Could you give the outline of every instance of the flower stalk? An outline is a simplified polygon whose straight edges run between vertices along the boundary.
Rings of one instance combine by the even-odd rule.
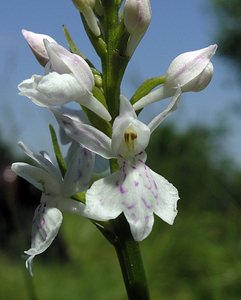
[[[115,241],[112,243],[115,248],[117,254],[123,277],[128,297],[129,300],[149,300],[150,298],[147,282],[140,249],[138,242],[134,240],[129,228],[129,226],[126,220],[122,214],[121,216],[114,221],[115,233],[117,237]]]

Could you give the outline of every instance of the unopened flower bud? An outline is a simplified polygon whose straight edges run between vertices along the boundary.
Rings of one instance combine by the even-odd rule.
[[[45,66],[49,60],[49,57],[46,49],[44,43],[44,39],[48,40],[50,42],[56,43],[56,41],[52,38],[49,36],[44,34],[40,34],[25,30],[26,29],[22,29],[22,33],[24,37],[31,49],[39,63],[43,66]]]
[[[90,29],[95,36],[99,36],[101,34],[97,20],[96,16],[94,12],[94,9],[96,5],[96,0],[72,0],[77,9],[82,13]],[[98,7],[99,9],[99,4]]]
[[[138,110],[149,104],[175,95],[177,89],[181,89],[181,92],[189,92],[191,91],[196,92],[200,91],[206,87],[212,79],[213,71],[213,66],[210,61],[212,57],[215,53],[217,48],[217,44],[198,50],[184,53],[176,57],[171,63],[166,73],[166,79],[164,84],[159,88],[150,92],[150,93],[143,97],[137,102],[134,105],[135,110]]]
[[[178,56],[173,60],[168,69],[166,75],[166,87],[175,88],[178,86],[181,88],[182,92],[195,91],[199,91],[203,89],[208,85],[211,80],[213,73],[213,66],[210,61],[212,57],[215,53],[218,45],[211,45],[211,46],[198,50],[184,53]]]
[[[124,23],[127,30],[130,34],[130,36],[127,47],[126,54],[129,56],[131,56],[135,50],[146,31],[150,23],[151,19],[151,9],[149,0],[141,0],[143,1],[135,0],[126,0],[124,7],[123,13],[124,17]]]

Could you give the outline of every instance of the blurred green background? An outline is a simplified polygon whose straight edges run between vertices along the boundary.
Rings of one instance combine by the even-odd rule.
[[[141,247],[152,299],[193,300],[236,300],[241,299],[241,172],[240,165],[223,150],[228,148],[225,137],[229,135],[229,128],[223,120],[213,127],[193,126],[186,130],[181,130],[171,123],[167,123],[154,133],[148,151],[148,163],[151,168],[166,178],[178,188],[181,200],[177,203],[179,212],[173,226],[168,225],[158,218],[155,218],[155,224],[151,235],[141,243]],[[114,250],[104,239],[90,222],[76,216],[66,215],[58,237],[47,251],[34,260],[34,275],[32,279],[25,269],[23,251],[28,249],[30,242],[31,223],[34,210],[39,201],[39,192],[22,180],[14,177],[9,170],[10,162],[25,159],[20,157],[15,157],[6,144],[2,141],[0,150],[0,299],[13,300],[48,300],[52,299],[65,300],[87,299],[92,300],[125,300],[126,296],[118,263]],[[214,9],[219,18],[219,30],[218,35],[220,53],[234,62],[239,77],[241,45],[241,4],[239,0],[224,1],[220,0],[213,0]],[[240,113],[241,104],[236,111]]]

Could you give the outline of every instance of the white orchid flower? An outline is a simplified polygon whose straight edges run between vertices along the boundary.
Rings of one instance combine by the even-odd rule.
[[[40,106],[49,107],[62,105],[72,101],[74,101],[86,107],[104,119],[109,121],[111,117],[107,109],[93,96],[92,91],[94,87],[94,77],[90,68],[83,58],[70,52],[58,44],[44,40],[45,46],[49,60],[45,67],[46,75],[34,75],[29,79],[25,80],[18,85],[19,94],[28,97],[36,104]]]
[[[163,99],[173,96],[178,88],[181,88],[182,92],[187,92],[192,91],[196,92],[202,90],[208,85],[212,78],[213,72],[213,66],[210,61],[217,49],[217,45],[209,45],[211,46],[198,50],[184,53],[176,57],[171,63],[167,70],[166,74],[165,83],[160,87],[146,95],[133,105],[135,110],[139,110],[147,105],[157,101]]]
[[[100,131],[90,125],[84,124],[69,116],[54,112],[56,117],[67,133],[76,141],[88,149],[108,159],[113,158],[117,158],[120,166],[120,170],[106,177],[95,182],[86,193],[86,205],[85,212],[89,215],[95,215],[98,219],[103,221],[116,218],[123,212],[129,224],[134,240],[141,241],[150,234],[154,220],[153,212],[169,224],[173,224],[177,212],[176,207],[177,200],[179,199],[178,192],[175,187],[164,178],[151,170],[148,166],[145,165],[146,157],[145,149],[149,142],[150,135],[176,106],[182,91],[178,90],[167,109],[157,116],[147,125],[138,120],[135,112],[131,104],[125,97],[121,96],[120,107],[120,115],[114,120],[112,138],[110,138]]]
[[[36,162],[39,166],[33,166],[26,163],[17,162],[12,165],[12,170],[18,175],[32,184],[42,192],[42,196],[40,201],[40,205],[36,208],[33,220],[32,231],[31,248],[24,253],[28,255],[26,262],[26,267],[32,276],[32,262],[35,256],[45,251],[51,244],[57,235],[63,219],[62,210],[84,216],[84,204],[69,198],[74,194],[87,189],[94,163],[94,154],[75,143],[71,145],[66,159],[67,167],[67,172],[63,178],[58,168],[54,165],[46,152],[42,152],[39,154],[35,154],[22,143],[20,141],[19,145],[26,154]]]

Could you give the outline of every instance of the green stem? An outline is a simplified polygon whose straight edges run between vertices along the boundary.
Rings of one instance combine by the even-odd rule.
[[[104,38],[107,46],[107,50],[104,56],[102,56],[103,83],[103,85],[107,104],[113,120],[119,113],[120,91],[121,82],[127,65],[129,60],[129,58],[121,53],[120,50],[119,40],[123,29],[119,21],[118,9],[114,1],[104,1],[103,4],[105,7],[105,17],[104,24],[105,28],[104,32],[105,34]]]
[[[150,298],[143,264],[140,250],[139,243],[134,240],[130,231],[129,226],[124,216],[122,214],[119,218],[114,221],[115,234],[118,236],[112,244],[114,245],[119,261],[128,297],[129,300],[149,300]]]

